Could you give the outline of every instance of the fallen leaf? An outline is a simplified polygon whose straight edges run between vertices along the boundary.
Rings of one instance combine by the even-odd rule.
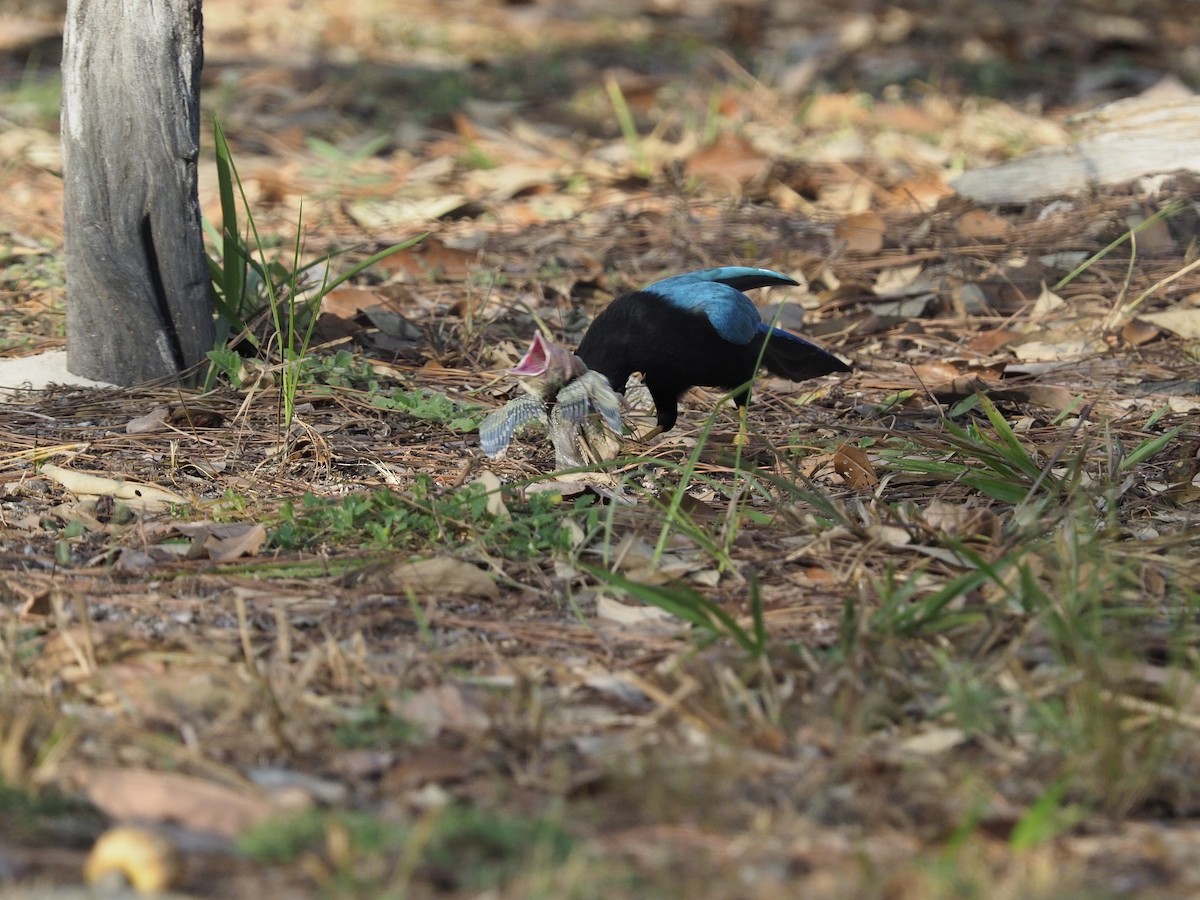
[[[998,516],[989,509],[965,506],[940,500],[933,500],[922,511],[922,516],[925,522],[930,528],[953,537],[993,539],[999,537],[1001,524]]]
[[[1163,217],[1149,221],[1142,214],[1127,218],[1127,224],[1134,233],[1132,237],[1138,253],[1154,257],[1171,255],[1179,252],[1176,243],[1172,237],[1168,223]]]
[[[87,797],[105,814],[118,821],[173,822],[191,830],[235,838],[277,811],[266,794],[244,787],[235,788],[187,775],[138,769],[98,768],[85,771],[81,780]]]
[[[768,171],[771,161],[756,150],[749,140],[742,136],[728,132],[722,132],[713,143],[693,153],[684,164],[685,175],[711,182],[731,181],[743,187],[761,177]]]
[[[989,356],[1018,337],[1019,333],[1003,328],[997,328],[980,333],[973,337],[967,345],[968,349],[983,356]]]
[[[504,521],[511,521],[512,515],[504,502],[501,482],[498,476],[490,470],[483,470],[473,483],[480,484],[484,489],[487,496],[487,512],[498,519]]]
[[[934,210],[942,198],[951,196],[954,192],[946,183],[940,174],[935,172],[903,181],[891,192],[892,202],[889,204],[890,208],[902,211],[917,212]]]
[[[163,430],[169,413],[168,407],[160,406],[141,416],[131,420],[126,425],[126,433],[133,434],[145,433]]]
[[[352,319],[361,313],[371,309],[389,306],[387,298],[374,289],[355,287],[340,287],[326,293],[321,297],[321,311],[345,319]]]
[[[366,229],[383,230],[426,223],[440,218],[464,206],[468,200],[464,195],[447,192],[438,196],[423,199],[359,200],[346,205],[347,212],[356,223]]]
[[[225,562],[245,556],[255,556],[268,538],[266,528],[260,524],[239,524],[241,525],[235,533],[222,537],[210,535],[204,540],[203,546],[210,559],[217,562]]]
[[[1093,339],[1073,339],[1062,341],[1051,342],[1043,341],[1030,341],[1013,347],[1012,351],[1017,358],[1024,361],[1050,361],[1061,362],[1077,359],[1090,354],[1103,353],[1108,347],[1101,341]],[[1200,318],[1196,323],[1200,326]]]
[[[1058,412],[1074,408],[1079,408],[1082,404],[1079,394],[1067,388],[1057,385],[1044,385],[1033,384],[987,391],[994,400],[1029,404]],[[1104,404],[1098,404],[1097,409],[1105,409]]]
[[[1141,346],[1155,339],[1161,334],[1161,330],[1153,324],[1143,321],[1139,318],[1135,318],[1124,325],[1122,329],[1122,339],[1131,346]]]
[[[492,719],[479,704],[469,698],[462,688],[452,684],[442,684],[424,688],[398,703],[396,713],[405,720],[419,726],[428,736],[433,737],[445,730],[461,733],[481,732],[492,726]]]
[[[438,746],[430,748],[417,749],[406,753],[403,759],[387,772],[383,781],[383,789],[390,797],[399,792],[413,791],[429,784],[443,785],[461,782],[468,778],[479,760],[468,751],[457,751]]]
[[[847,251],[866,255],[877,253],[883,248],[885,224],[881,216],[874,212],[869,211],[846,216],[835,228],[834,233],[837,240],[843,243]]]
[[[189,502],[185,497],[154,485],[141,484],[60,467],[52,464],[45,464],[41,468],[40,472],[60,484],[67,490],[76,495],[109,496],[128,501],[140,501],[147,504],[185,504]]]
[[[554,168],[543,165],[532,165],[525,163],[511,163],[491,169],[474,169],[467,178],[467,187],[474,188],[473,195],[480,195],[490,203],[500,203],[521,194],[537,189],[553,189],[555,185],[556,173]]]
[[[354,583],[372,592],[395,595],[405,595],[411,592],[419,596],[468,596],[495,599],[500,592],[489,574],[471,563],[449,557],[436,557],[410,562],[398,562],[372,566],[351,575]]]
[[[596,601],[596,614],[598,618],[624,625],[644,625],[648,623],[659,624],[666,622],[674,623],[673,628],[678,626],[678,620],[660,608],[652,606],[638,606],[622,603],[604,595],[600,595]]]
[[[1156,313],[1144,313],[1138,316],[1139,319],[1184,338],[1191,339],[1200,338],[1200,307],[1175,309]]]
[[[868,526],[866,530],[869,536],[875,541],[889,548],[906,547],[912,543],[912,536],[906,528],[900,526],[875,523]]]
[[[389,255],[375,264],[374,269],[392,278],[399,277],[420,280],[461,281],[466,279],[477,264],[479,256],[478,251],[448,246],[440,240],[429,238],[406,250]]]
[[[873,287],[874,292],[879,298],[893,299],[928,292],[930,285],[928,279],[920,279],[924,268],[921,264],[899,267],[888,267],[880,270]]]
[[[959,234],[965,237],[976,238],[993,238],[1007,235],[1013,228],[1012,223],[1003,217],[982,209],[972,209],[960,216],[956,224]]]
[[[932,390],[965,374],[966,367],[947,360],[934,359],[927,362],[917,364],[912,367],[913,374],[925,388]]]
[[[1040,318],[1066,305],[1064,300],[1044,283],[1043,283],[1038,297],[1031,311],[1032,318]]]
[[[933,728],[915,735],[900,740],[898,746],[904,751],[924,756],[940,754],[961,744],[967,739],[966,735],[961,729],[950,727],[944,728]]]
[[[855,490],[865,490],[874,487],[880,481],[866,453],[862,450],[849,444],[843,444],[834,452],[833,463],[834,470],[845,479],[848,484]]]

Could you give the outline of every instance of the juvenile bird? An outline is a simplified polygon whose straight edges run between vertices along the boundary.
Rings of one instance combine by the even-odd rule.
[[[621,401],[602,374],[590,371],[576,355],[547,341],[536,333],[531,347],[510,374],[519,376],[526,394],[509,401],[504,407],[488,415],[480,426],[480,441],[486,456],[495,457],[506,451],[515,433],[535,421],[547,428],[555,451],[557,468],[563,469],[584,465],[597,449],[622,433]]]
[[[743,418],[750,395],[749,384],[760,362],[770,373],[796,381],[851,369],[845,362],[807,340],[762,322],[757,308],[743,291],[759,287],[798,284],[791,277],[766,269],[732,266],[701,270],[665,279],[617,298],[594,319],[576,352],[589,369],[604,374],[614,390],[624,393],[629,376],[639,371],[656,406],[658,431],[668,431],[676,424],[679,398],[691,385],[733,389],[746,386],[733,397]]]

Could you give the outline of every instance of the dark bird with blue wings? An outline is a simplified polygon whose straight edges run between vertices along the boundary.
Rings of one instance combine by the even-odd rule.
[[[733,397],[743,415],[750,396],[750,383],[760,363],[772,374],[795,381],[846,370],[851,368],[839,358],[803,338],[763,322],[756,307],[743,291],[761,287],[798,284],[791,277],[766,269],[732,266],[702,270],[671,277],[617,298],[594,319],[576,351],[588,368],[606,375],[613,389],[623,394],[630,376],[639,371],[656,407],[658,428],[664,432],[676,425],[679,397],[692,385],[728,389],[744,388]]]

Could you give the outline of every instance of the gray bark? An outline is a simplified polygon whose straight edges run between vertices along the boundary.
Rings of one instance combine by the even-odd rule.
[[[215,336],[197,193],[199,142],[199,80],[202,61],[201,0],[69,0],[64,38],[62,122],[67,309],[67,369],[85,377],[126,385],[157,378],[172,377],[205,358]]]

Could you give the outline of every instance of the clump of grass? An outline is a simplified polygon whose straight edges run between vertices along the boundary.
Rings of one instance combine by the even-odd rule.
[[[301,379],[301,369],[308,351],[322,301],[327,294],[381,260],[421,241],[423,235],[391,246],[368,257],[335,277],[330,273],[330,256],[305,264],[301,263],[304,230],[302,209],[290,247],[290,259],[282,255],[268,259],[268,243],[259,231],[221,124],[214,119],[214,138],[222,221],[220,234],[209,231],[215,245],[221,250],[209,258],[213,302],[218,314],[216,347],[210,353],[209,388],[217,372],[237,371],[240,356],[225,346],[231,335],[239,335],[264,355],[274,354],[281,362],[281,392],[284,433],[289,431],[295,412],[296,395]],[[262,312],[268,313],[274,334],[267,347],[260,343],[250,323]],[[245,212],[244,226],[238,208]]]
[[[364,813],[325,813],[310,810],[297,816],[269,819],[238,840],[241,851],[252,859],[278,864],[308,858],[308,871],[316,873],[331,891],[403,893],[414,884],[431,885],[441,890],[495,891],[537,871],[561,865],[574,847],[574,840],[556,821],[547,817],[525,817],[493,813],[467,804],[451,804],[414,822],[399,822]]]
[[[278,522],[271,531],[271,544],[282,549],[310,549],[326,545],[361,547],[378,550],[403,548],[422,549],[435,545],[453,548],[470,545],[475,550],[517,559],[571,552],[582,535],[596,531],[600,511],[585,498],[572,505],[559,504],[554,498],[535,493],[510,516],[495,511],[486,487],[477,483],[452,491],[441,491],[430,476],[422,475],[403,493],[384,490],[327,500],[307,492],[298,503],[287,501],[281,508]]]
[[[419,734],[419,729],[412,723],[388,710],[383,701],[372,704],[364,704],[335,728],[334,739],[338,745],[347,749],[390,749],[414,743]]]
[[[752,584],[750,594],[751,625],[749,629],[743,626],[717,602],[684,584],[658,585],[639,583],[607,570],[581,563],[581,568],[603,583],[620,590],[635,599],[669,613],[700,630],[707,641],[726,636],[751,657],[762,657],[767,648],[767,637],[761,597],[756,585]]]
[[[389,392],[376,394],[372,399],[372,405],[380,409],[400,411],[413,418],[443,422],[452,431],[477,431],[484,417],[484,408],[480,405],[459,401],[444,394],[425,390],[412,390],[394,389]]]

